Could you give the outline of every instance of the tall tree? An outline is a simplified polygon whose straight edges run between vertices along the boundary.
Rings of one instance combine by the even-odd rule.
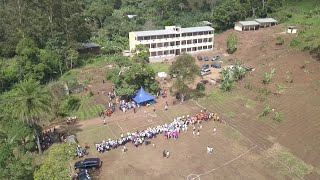
[[[184,53],[176,58],[176,59],[172,64],[169,69],[169,74],[174,77],[176,77],[176,78],[173,84],[173,89],[174,89],[179,93],[181,94],[182,100],[184,102],[184,98],[187,94],[188,90],[188,85],[194,82],[195,78],[199,75],[200,69],[198,68],[200,67],[195,64],[195,59],[192,55]]]
[[[104,23],[107,17],[112,15],[113,9],[113,4],[107,2],[102,0],[95,0],[93,1],[92,1],[87,11],[87,15],[94,20],[94,21],[98,28],[103,28]]]
[[[50,113],[50,109],[51,97],[47,90],[41,86],[39,82],[32,79],[22,81],[16,85],[12,91],[10,92],[6,102],[7,106],[11,107],[12,111],[12,115],[23,120],[24,122],[29,124],[32,126],[36,140],[37,146],[40,154],[42,151],[39,136],[39,124],[40,118],[46,117],[45,116]]]

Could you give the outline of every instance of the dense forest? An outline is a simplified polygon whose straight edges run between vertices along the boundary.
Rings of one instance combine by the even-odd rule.
[[[296,1],[275,0],[141,0],[0,0],[0,144],[0,179],[31,179],[36,168],[33,160],[34,152],[42,153],[39,144],[40,120],[48,117],[55,105],[55,98],[61,96],[58,86],[64,86],[54,82],[71,69],[80,67],[91,62],[91,58],[104,55],[125,59],[125,63],[131,64],[137,71],[141,69],[132,64],[138,63],[146,57],[133,57],[133,63],[121,56],[122,50],[128,49],[128,31],[160,29],[167,25],[180,25],[184,27],[202,25],[201,21],[210,21],[217,32],[226,30],[232,27],[236,21],[258,17],[264,17],[273,16],[282,22],[308,23],[300,36],[292,42],[292,46],[308,50],[319,56],[320,52],[319,29],[319,22],[320,10],[312,8],[315,1],[310,0],[309,6],[300,11],[296,9],[304,4],[299,1],[294,5],[287,5]],[[78,49],[85,42],[94,42],[103,46],[101,55],[87,55],[79,54]],[[123,87],[119,92],[119,94],[134,90]],[[122,84],[118,79],[113,79],[112,73],[109,73],[110,79]],[[292,9],[297,10],[298,18],[293,15]],[[36,177],[43,177],[40,171],[36,171]],[[52,163],[53,159],[48,159],[48,164]],[[128,83],[132,83],[132,79],[127,79]],[[158,88],[150,82],[152,88]],[[64,162],[68,157],[63,157]],[[145,66],[148,72],[150,68]],[[49,167],[42,171],[48,171]],[[149,73],[152,78],[153,72]]]
[[[200,22],[205,20],[213,22],[216,30],[224,30],[233,26],[233,22],[250,17],[264,17],[273,12],[282,5],[282,0],[230,0],[226,1],[218,0],[178,0],[176,1],[166,0],[60,0],[56,1],[50,0],[0,0],[0,72],[1,76],[0,81],[0,92],[10,89],[14,84],[21,80],[31,78],[40,81],[43,85],[49,81],[57,78],[70,69],[80,66],[86,62],[86,58],[81,58],[76,50],[82,43],[89,42],[95,42],[104,46],[104,54],[114,54],[119,53],[128,48],[128,32],[138,30],[147,30],[161,28],[166,25],[173,25],[178,24],[184,27],[201,25]],[[126,15],[138,15],[130,18]]]

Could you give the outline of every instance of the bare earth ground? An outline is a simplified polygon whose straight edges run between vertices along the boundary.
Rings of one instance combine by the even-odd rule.
[[[252,72],[229,93],[222,93],[214,91],[206,97],[179,105],[171,106],[172,99],[168,100],[170,106],[168,112],[163,112],[164,102],[161,98],[156,105],[157,110],[155,114],[147,108],[148,113],[145,117],[142,109],[136,114],[130,111],[126,113],[117,112],[108,120],[108,125],[103,127],[101,117],[81,122],[72,127],[68,127],[69,132],[76,132],[80,143],[89,143],[91,147],[89,156],[99,156],[103,161],[103,165],[96,177],[98,179],[215,179],[320,179],[320,174],[320,92],[320,63],[315,61],[306,53],[291,49],[286,46],[294,36],[282,33],[284,29],[282,25],[257,31],[237,32],[239,39],[238,49],[235,54],[223,58],[224,65],[228,64],[230,58],[236,58],[247,64],[253,65],[256,69]],[[173,118],[180,115],[193,114],[199,111],[201,106],[205,107],[209,110],[217,113],[227,123],[205,122],[199,138],[193,138],[190,130],[187,134],[182,133],[178,140],[165,140],[162,135],[151,141],[158,146],[154,149],[150,146],[143,146],[136,148],[130,145],[126,154],[122,153],[120,148],[99,155],[93,147],[94,143],[104,139],[118,137],[123,132],[131,131],[169,122]],[[215,36],[215,51],[204,53],[208,55],[218,54],[225,54],[226,40],[227,35],[235,31],[231,30]],[[276,123],[272,120],[274,112],[265,117],[259,117],[268,104],[278,112],[283,113],[284,117],[282,123]],[[276,74],[269,85],[262,85],[263,73],[270,72],[271,67],[276,69]],[[285,44],[281,46],[275,45],[277,35],[285,38]],[[165,149],[171,152],[171,158],[164,159],[161,152]],[[271,93],[262,99],[260,91],[266,87]],[[206,148],[210,144],[214,149],[214,155],[206,155]],[[279,95],[273,95],[278,90],[276,84],[284,86]],[[213,135],[213,127],[217,127],[217,134]],[[106,88],[100,83],[101,88]],[[301,68],[304,64],[306,68]]]

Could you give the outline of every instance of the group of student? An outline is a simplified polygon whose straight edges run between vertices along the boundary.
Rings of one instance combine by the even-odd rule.
[[[120,138],[116,139],[110,139],[110,138],[99,143],[96,143],[95,146],[98,152],[102,153],[126,144],[127,143],[131,142],[137,147],[145,143],[146,145],[150,144],[150,140],[158,135],[163,133],[167,139],[172,139],[170,138],[177,139],[181,131],[188,131],[188,125],[192,125],[194,129],[196,124],[200,124],[200,128],[203,126],[201,124],[202,120],[208,120],[214,117],[214,114],[205,111],[201,111],[202,116],[188,116],[190,115],[175,118],[171,123],[155,126],[157,127],[150,127],[144,130],[138,131],[132,133],[128,132],[127,134],[121,134]],[[198,131],[199,133],[199,128]]]

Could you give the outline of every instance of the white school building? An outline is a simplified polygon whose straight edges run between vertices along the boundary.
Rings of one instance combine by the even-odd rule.
[[[214,41],[214,30],[212,27],[208,26],[182,28],[178,26],[166,26],[164,30],[139,31],[131,32],[129,34],[130,51],[133,51],[137,45],[142,44],[149,48],[150,56],[150,60],[157,58],[170,58],[185,52],[190,53],[202,51],[212,50]]]
[[[234,29],[238,31],[243,31],[258,30],[259,28],[263,28],[273,26],[278,24],[278,21],[272,18],[260,18],[262,19],[257,19],[250,21],[240,21],[235,23]]]

